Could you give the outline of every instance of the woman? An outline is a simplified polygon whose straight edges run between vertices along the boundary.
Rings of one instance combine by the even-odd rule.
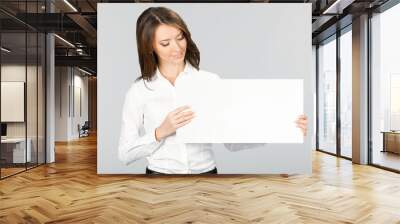
[[[136,33],[141,75],[131,87],[126,95],[123,111],[121,133],[119,147],[119,157],[126,165],[141,158],[147,158],[148,164],[145,174],[217,174],[217,169],[212,150],[212,144],[182,144],[176,137],[176,130],[190,122],[195,116],[188,106],[176,107],[175,85],[179,82],[180,77],[194,74],[199,75],[208,73],[199,69],[200,53],[196,45],[191,38],[191,35],[186,25],[179,15],[171,10],[163,7],[151,7],[143,12],[137,20]],[[307,118],[301,115],[296,122],[298,127],[302,129],[304,135],[306,134]]]

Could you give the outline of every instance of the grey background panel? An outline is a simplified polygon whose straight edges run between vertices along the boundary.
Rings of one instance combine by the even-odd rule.
[[[98,12],[98,174],[115,174],[126,173],[137,174],[144,173],[146,162],[145,158],[126,167],[118,158],[118,144],[120,129],[122,107],[125,94],[133,81],[139,76],[140,70],[137,53],[136,40],[136,21],[139,15],[150,6],[165,6],[177,12],[183,18],[192,34],[193,39],[201,52],[200,68],[217,74],[222,78],[304,78],[304,112],[309,118],[308,134],[303,144],[270,144],[233,152],[225,148],[223,144],[214,145],[214,152],[218,167],[219,173],[251,173],[255,174],[274,173],[311,173],[311,154],[314,113],[314,92],[315,80],[312,72],[311,11],[311,4],[303,4],[234,3],[230,4],[220,3],[206,4],[202,3],[168,4],[140,3],[130,4],[99,4]]]

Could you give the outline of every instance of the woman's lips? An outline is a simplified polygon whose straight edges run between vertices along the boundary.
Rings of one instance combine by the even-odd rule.
[[[179,54],[181,55],[173,56],[173,58],[178,59],[182,58],[183,56],[183,54]]]

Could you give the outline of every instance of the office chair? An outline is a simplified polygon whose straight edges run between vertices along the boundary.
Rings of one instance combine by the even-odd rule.
[[[86,137],[90,134],[88,132],[90,128],[89,121],[85,121],[85,122],[82,126],[81,128],[79,124],[78,123],[79,138],[82,137]]]

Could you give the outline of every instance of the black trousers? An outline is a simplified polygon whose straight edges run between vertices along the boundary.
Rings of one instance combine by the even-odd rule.
[[[159,172],[152,170],[147,167],[146,168],[146,174],[157,175],[161,174],[162,175],[170,175],[168,174]],[[214,168],[214,169],[207,172],[201,173],[199,174],[218,174],[217,168]]]

